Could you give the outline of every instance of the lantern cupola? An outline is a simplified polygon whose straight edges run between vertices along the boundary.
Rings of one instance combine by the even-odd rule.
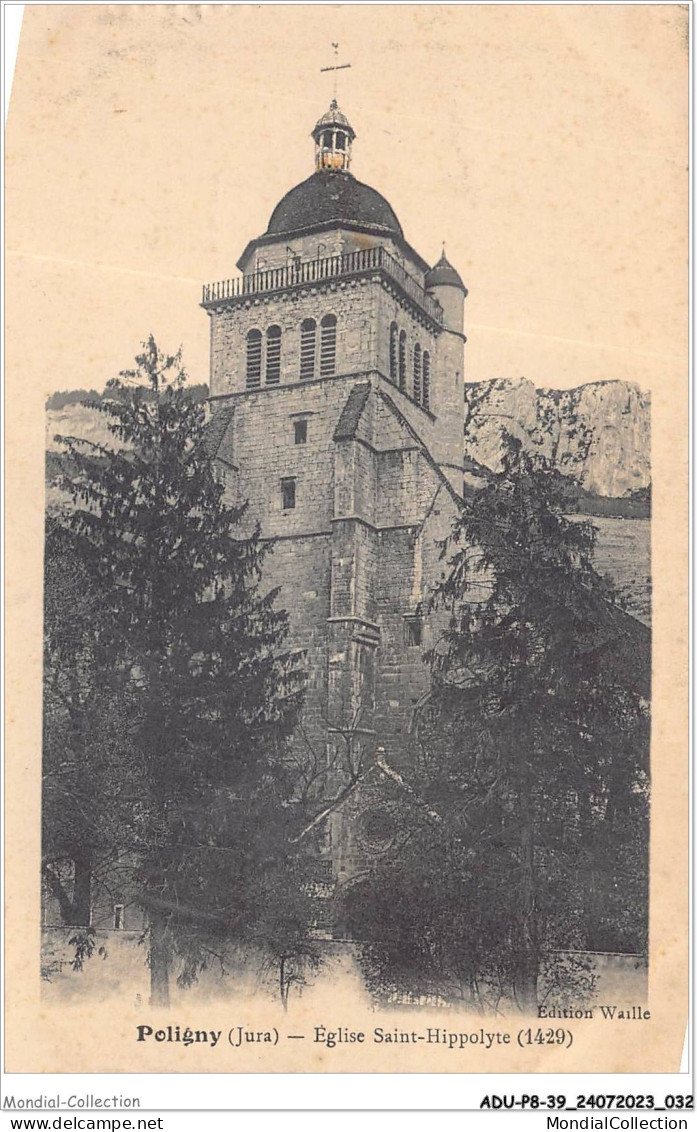
[[[348,120],[339,108],[336,99],[333,99],[328,110],[317,122],[312,132],[312,136],[315,142],[315,167],[317,171],[348,171],[350,166],[352,143],[356,135]]]

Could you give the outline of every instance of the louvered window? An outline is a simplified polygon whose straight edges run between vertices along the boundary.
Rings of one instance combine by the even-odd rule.
[[[389,367],[390,377],[393,382],[397,383],[398,377],[398,328],[396,323],[392,323],[390,329],[390,340]]]
[[[250,330],[247,335],[246,383],[248,388],[258,388],[261,383],[262,336],[260,330]]]
[[[335,315],[326,315],[321,321],[320,354],[320,376],[332,376],[335,372],[336,360],[337,321]]]
[[[425,408],[430,408],[430,353],[424,350],[422,361],[422,403]]]
[[[401,331],[399,338],[399,359],[398,363],[399,373],[399,387],[402,391],[406,391],[406,331]]]
[[[281,331],[280,327],[274,325],[267,330],[266,339],[266,385],[275,385],[279,384],[281,375]]]
[[[305,319],[301,325],[300,348],[300,380],[308,380],[315,377],[316,352],[316,322],[312,319]]]
[[[417,404],[421,404],[422,392],[422,357],[420,344],[416,343],[414,347],[413,356],[413,397]]]

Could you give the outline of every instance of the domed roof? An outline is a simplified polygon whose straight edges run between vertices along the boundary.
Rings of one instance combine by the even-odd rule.
[[[335,98],[331,103],[328,111],[323,114],[317,122],[312,132],[312,136],[326,127],[335,126],[341,126],[348,132],[353,140],[356,135],[347,118],[339,108]]]
[[[440,259],[425,276],[425,288],[429,289],[436,286],[442,286],[449,285],[458,287],[467,295],[467,289],[462,280],[459,274],[446,258],[444,250]]]
[[[380,228],[403,238],[403,233],[400,223],[388,202],[380,193],[359,181],[346,171],[321,170],[316,172],[304,181],[290,190],[281,200],[272,213],[266,235],[283,235],[318,225],[333,222],[343,222],[370,228]]]

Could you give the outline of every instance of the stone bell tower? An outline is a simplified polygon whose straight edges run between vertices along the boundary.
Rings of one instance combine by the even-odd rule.
[[[462,488],[463,422],[464,283],[444,257],[433,267],[411,246],[389,201],[350,171],[355,130],[334,100],[313,128],[314,170],[308,178],[288,191],[273,210],[266,231],[250,240],[238,261],[239,276],[204,286],[202,305],[211,322],[211,402],[210,451],[221,469],[231,499],[248,502],[248,516],[275,545],[265,570],[265,585],[280,588],[279,605],[289,611],[292,646],[305,649],[309,678],[303,723],[295,740],[299,756],[311,749],[344,774],[350,730],[354,768],[379,745],[399,764],[415,703],[428,687],[429,675],[421,655],[433,642],[436,628],[428,611],[428,594],[441,569],[436,541],[446,534]]]

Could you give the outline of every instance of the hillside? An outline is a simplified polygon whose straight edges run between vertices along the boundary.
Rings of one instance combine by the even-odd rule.
[[[499,379],[465,384],[465,454],[491,470],[499,470],[502,432],[506,431],[522,440],[526,447],[548,457],[563,475],[574,477],[590,496],[615,498],[628,496],[646,489],[650,483],[650,397],[634,384],[621,381],[594,382],[569,390],[538,388],[525,378]]]

